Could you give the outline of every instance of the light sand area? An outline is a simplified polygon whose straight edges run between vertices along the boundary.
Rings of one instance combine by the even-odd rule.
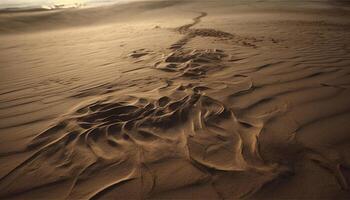
[[[32,12],[0,12],[0,197],[4,199],[302,199],[350,199],[350,191],[350,6],[340,1],[150,1],[95,8]]]

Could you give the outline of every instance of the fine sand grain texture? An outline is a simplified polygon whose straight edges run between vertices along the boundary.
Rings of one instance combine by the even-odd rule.
[[[199,1],[170,1],[147,1],[81,9],[67,9],[48,11],[34,10],[23,12],[0,12],[0,199],[350,199],[350,4],[342,1],[235,1],[231,0]]]

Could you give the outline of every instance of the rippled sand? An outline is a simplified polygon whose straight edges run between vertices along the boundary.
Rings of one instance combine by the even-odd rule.
[[[218,1],[153,1],[95,8],[52,11],[0,13],[0,198],[7,199],[275,199],[350,199],[350,90],[350,6],[341,1],[309,2]]]

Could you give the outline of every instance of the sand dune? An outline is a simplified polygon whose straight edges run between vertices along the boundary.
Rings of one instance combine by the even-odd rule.
[[[0,13],[0,111],[0,198],[7,199],[303,199],[348,199],[350,178],[349,135],[350,103],[350,20],[349,7],[340,2],[285,2],[181,1],[152,1],[85,9],[44,12]]]

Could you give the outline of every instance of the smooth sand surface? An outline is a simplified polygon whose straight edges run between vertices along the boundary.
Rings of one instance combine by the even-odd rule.
[[[213,1],[149,1],[96,8],[50,11],[0,12],[0,199],[276,199],[350,199],[350,7],[344,1],[244,1],[217,0]]]

